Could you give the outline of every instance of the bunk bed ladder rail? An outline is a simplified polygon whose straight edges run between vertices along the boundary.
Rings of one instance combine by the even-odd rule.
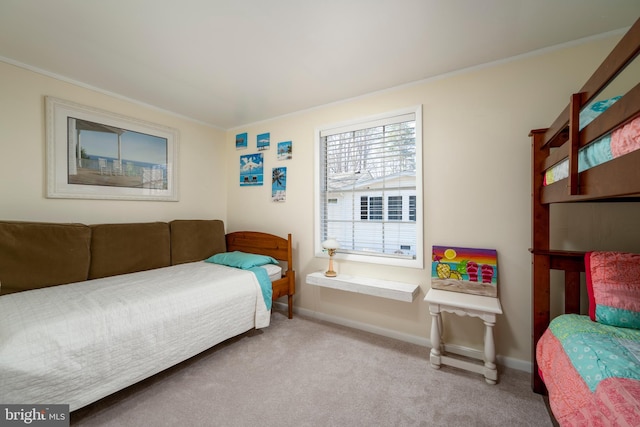
[[[571,95],[569,109],[569,126],[568,130],[569,136],[569,165],[568,188],[568,195],[575,195],[579,194],[579,179],[578,158],[578,154],[580,146],[580,135],[579,126],[580,114],[583,104],[583,100],[587,95],[583,92]]]
[[[541,203],[541,194],[543,186],[544,172],[544,159],[548,157],[551,145],[545,144],[545,135],[548,129],[537,129],[530,132],[532,153],[531,157],[533,174],[532,181],[532,234],[531,238],[532,246],[530,250],[532,254],[532,285],[531,289],[532,301],[532,352],[532,387],[535,392],[545,394],[546,388],[538,374],[538,366],[535,354],[536,350],[535,346],[549,323],[550,303],[550,277],[549,270],[550,258],[548,254],[549,248],[549,218],[549,205]]]

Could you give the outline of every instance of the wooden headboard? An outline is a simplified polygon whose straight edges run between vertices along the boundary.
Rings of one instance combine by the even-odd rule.
[[[290,233],[286,239],[272,234],[260,232],[246,231],[239,231],[226,234],[226,239],[227,251],[238,251],[258,254],[270,256],[281,261],[286,262],[286,270],[281,279],[273,282],[273,301],[286,295],[288,299],[288,317],[292,319],[293,313],[293,296],[295,293],[295,271],[293,270],[292,237]]]

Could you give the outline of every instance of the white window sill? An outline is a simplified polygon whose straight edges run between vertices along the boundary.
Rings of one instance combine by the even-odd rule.
[[[395,300],[407,302],[412,302],[418,294],[419,286],[412,284],[400,282],[383,280],[373,278],[352,276],[340,274],[336,277],[327,277],[321,272],[315,272],[306,276],[306,283],[312,285],[370,295]]]

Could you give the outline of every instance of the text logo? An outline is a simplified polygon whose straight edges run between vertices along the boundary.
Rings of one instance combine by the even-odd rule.
[[[69,405],[63,404],[52,404],[48,405],[42,404],[32,405],[24,404],[0,404],[0,427],[30,426],[39,427],[69,427]]]

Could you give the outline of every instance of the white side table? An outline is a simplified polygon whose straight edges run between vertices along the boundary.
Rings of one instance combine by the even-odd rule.
[[[432,317],[431,333],[430,337],[432,345],[430,356],[430,364],[435,369],[439,369],[441,364],[445,364],[478,373],[483,374],[487,383],[495,384],[498,378],[497,369],[495,363],[495,347],[493,333],[493,327],[496,321],[496,314],[502,314],[501,304],[498,298],[434,289],[430,289],[424,299],[429,305],[429,310]],[[442,340],[442,325],[441,312],[447,312],[462,316],[478,317],[484,321],[485,328],[484,345],[484,365],[447,356],[444,351],[444,344]]]

